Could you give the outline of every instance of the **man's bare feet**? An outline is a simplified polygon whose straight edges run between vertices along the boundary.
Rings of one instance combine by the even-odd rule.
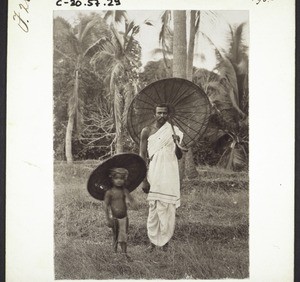
[[[147,252],[153,252],[155,248],[155,245],[152,243],[150,243],[150,244],[146,249]]]
[[[168,249],[168,243],[166,243],[163,247],[162,245],[162,250],[166,252]]]

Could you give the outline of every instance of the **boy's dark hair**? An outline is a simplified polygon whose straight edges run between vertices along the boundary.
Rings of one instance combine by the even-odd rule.
[[[109,176],[112,177],[117,174],[120,174],[125,176],[125,178],[127,178],[129,173],[128,174],[128,170],[126,168],[120,167],[115,167],[109,170]]]
[[[113,185],[113,180],[112,180],[115,175],[118,174],[124,175],[125,182],[124,183],[123,188],[126,188],[128,181],[128,177],[129,173],[127,169],[123,168],[119,168],[115,167],[117,168],[113,168],[109,170],[109,173],[110,185],[108,189],[112,187]]]
[[[113,175],[119,174],[124,175],[125,179],[127,179],[129,173],[127,169],[123,168],[113,168],[111,169],[110,170],[109,177],[111,178],[115,176]]]

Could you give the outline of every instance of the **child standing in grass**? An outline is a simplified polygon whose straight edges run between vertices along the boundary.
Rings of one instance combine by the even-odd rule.
[[[128,224],[127,205],[130,204],[135,210],[136,206],[135,200],[130,194],[133,190],[137,188],[146,176],[147,170],[146,163],[139,155],[132,153],[122,153],[113,156],[101,163],[91,174],[88,179],[87,188],[90,195],[96,199],[104,202],[105,211],[107,226],[113,229],[113,247],[115,252],[117,252],[118,244],[120,245],[122,252],[129,258],[127,255],[127,238]]]
[[[136,204],[134,198],[130,194],[128,190],[124,187],[128,176],[128,171],[124,168],[112,168],[110,171],[109,176],[111,180],[112,187],[105,193],[104,200],[104,204],[107,223],[108,227],[112,228],[113,232],[113,247],[115,252],[117,252],[118,244],[120,244],[121,249],[124,254],[128,257],[127,252],[127,241],[128,225],[127,204],[129,204],[134,208],[136,208]]]

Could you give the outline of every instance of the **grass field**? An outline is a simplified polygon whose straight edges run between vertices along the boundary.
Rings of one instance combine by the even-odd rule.
[[[136,189],[132,194],[139,204],[137,210],[129,210],[129,229],[128,252],[133,261],[127,261],[119,254],[113,254],[112,249],[111,231],[105,224],[103,203],[92,198],[87,192],[86,185],[89,174],[98,164],[92,161],[86,161],[69,165],[64,162],[54,164],[55,228],[55,273],[56,279],[196,279],[245,278],[249,277],[248,214],[248,176],[247,172],[231,173],[208,167],[199,167],[199,179],[183,182],[181,193],[181,206],[177,211],[175,232],[167,252],[158,249],[151,253],[145,251],[148,245],[148,240],[146,230],[146,222],[148,210],[146,195],[140,189]]]

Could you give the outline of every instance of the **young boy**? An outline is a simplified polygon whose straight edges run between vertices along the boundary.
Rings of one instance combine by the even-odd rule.
[[[121,247],[122,252],[128,257],[127,252],[127,237],[128,227],[127,206],[128,202],[133,208],[137,207],[135,201],[126,188],[124,188],[126,181],[128,177],[128,171],[124,168],[114,168],[110,170],[109,178],[110,176],[112,186],[105,194],[104,199],[104,203],[105,211],[107,222],[107,226],[113,229],[113,243],[114,251],[117,252],[118,244],[119,243]],[[110,211],[112,216],[111,218]]]

